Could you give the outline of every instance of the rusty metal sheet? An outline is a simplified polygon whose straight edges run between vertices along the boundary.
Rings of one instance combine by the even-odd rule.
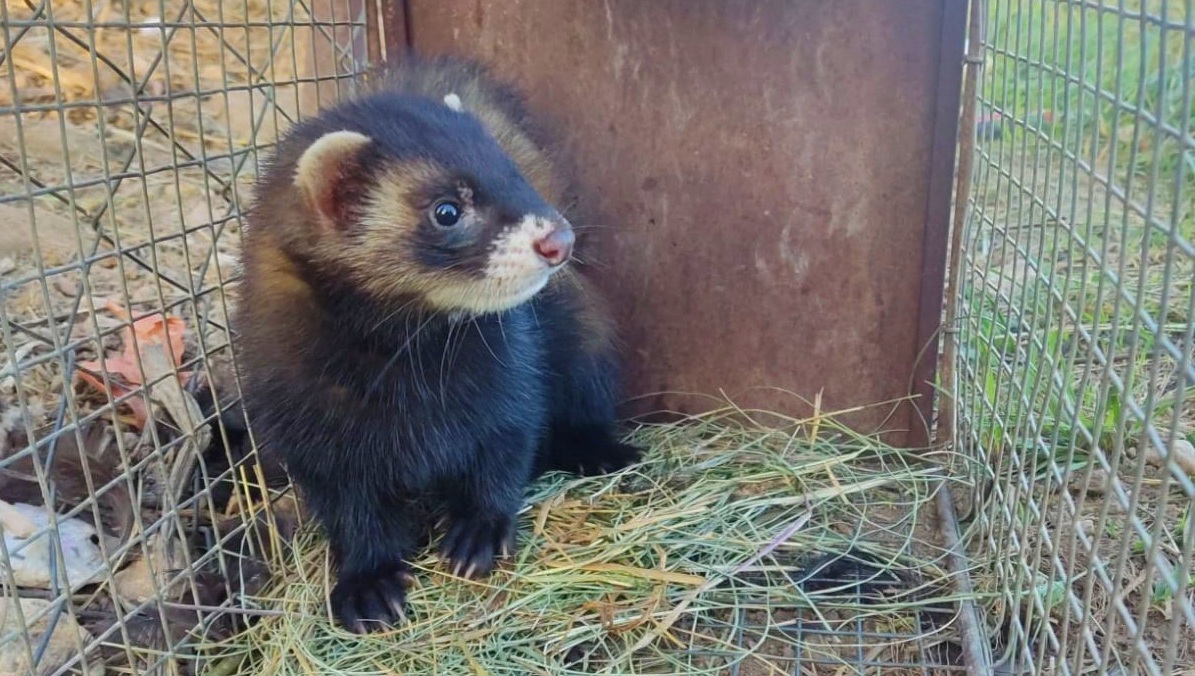
[[[581,187],[576,219],[595,240],[598,278],[614,301],[629,347],[629,395],[640,395],[632,410],[701,411],[718,402],[693,394],[726,395],[743,405],[804,415],[814,397],[821,393],[823,410],[848,409],[927,392],[936,352],[920,353],[936,333],[941,307],[941,260],[945,249],[958,96],[955,64],[962,56],[962,0],[514,0],[408,0],[403,13],[411,46],[423,53],[457,53],[480,57],[528,90],[534,108],[549,118]],[[850,423],[869,431],[883,423],[893,441],[920,442],[926,438],[921,416],[908,404],[856,413]]]

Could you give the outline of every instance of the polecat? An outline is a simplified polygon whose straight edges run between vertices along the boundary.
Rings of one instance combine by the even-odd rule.
[[[385,68],[373,90],[298,124],[282,138],[259,178],[244,232],[243,278],[236,326],[245,408],[263,453],[277,453],[328,536],[338,576],[330,598],[336,619],[353,632],[394,623],[403,616],[407,561],[426,541],[433,520],[443,517],[447,528],[438,551],[456,574],[482,577],[511,546],[527,483],[547,469],[600,474],[635,462],[640,450],[619,440],[615,409],[620,382],[613,328],[597,296],[567,264],[575,243],[574,230],[555,205],[563,189],[546,147],[536,141],[520,94],[476,63],[440,58]]]

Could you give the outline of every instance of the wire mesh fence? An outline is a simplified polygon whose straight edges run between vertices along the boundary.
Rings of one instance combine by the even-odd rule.
[[[301,519],[295,500],[255,464],[251,432],[237,406],[227,305],[238,275],[239,217],[258,163],[281,129],[353,90],[368,63],[366,7],[327,0],[31,1],[0,3],[0,524],[5,539],[0,551],[0,672],[9,673],[177,672],[192,669],[197,647],[236,632],[244,618],[286,612],[247,604],[278,555],[277,541]],[[977,99],[980,121],[958,288],[957,430],[969,484],[983,486],[970,514],[974,585],[987,604],[988,636],[1006,665],[1036,673],[1181,673],[1195,662],[1195,363],[1195,139],[1192,135],[1195,15],[1190,0],[990,0],[979,4],[986,29]],[[817,671],[819,641],[858,647],[854,664],[835,653],[832,668],[940,673],[960,671],[953,603],[910,613],[911,626],[788,621],[774,669]],[[750,644],[765,630],[740,617],[727,630],[730,640]],[[897,641],[916,656],[901,662],[862,649]],[[914,641],[923,632],[945,636],[932,646]]]
[[[988,0],[980,5],[985,24],[977,99],[979,119],[974,177],[962,247],[958,302],[957,439],[971,461],[973,481],[985,488],[973,507],[971,532],[978,589],[990,595],[988,633],[1010,673],[1190,674],[1195,658],[1195,367],[1193,358],[1195,315],[1195,137],[1192,133],[1195,23],[1193,3],[1158,0]]]
[[[10,673],[178,673],[194,646],[229,633],[241,615],[214,612],[259,587],[279,529],[296,517],[248,464],[255,452],[236,406],[226,295],[235,286],[241,209],[259,159],[281,129],[345,92],[366,64],[363,5],[316,0],[0,1],[0,503],[1,671]]]
[[[250,425],[240,410],[228,319],[236,290],[241,219],[258,167],[281,130],[356,88],[376,39],[366,6],[319,0],[0,1],[0,533],[0,673],[186,673],[239,668],[247,652],[282,673],[290,659],[357,665],[371,643],[348,653],[325,620],[325,567],[311,585],[301,575],[325,552],[284,548],[303,516],[284,479],[257,463]],[[856,477],[844,460],[905,456],[871,441],[848,452],[849,434],[831,445],[815,438],[820,418],[803,428],[761,433],[794,467],[750,465],[729,475],[736,481],[753,479],[729,513],[751,513],[752,540],[738,527],[739,549],[713,548],[738,560],[704,563],[709,590],[637,584],[627,599],[625,580],[603,593],[584,569],[533,599],[563,608],[550,620],[567,627],[552,643],[577,643],[564,654],[538,656],[537,669],[561,659],[582,671],[606,667],[650,630],[668,636],[633,667],[645,672],[837,673],[844,669],[926,674],[964,672],[957,647],[957,612],[925,514],[934,494],[923,466]],[[807,554],[864,543],[888,564],[822,573],[808,590],[790,579]],[[719,525],[684,499],[720,500],[739,491],[735,482],[722,491],[706,469],[688,498],[675,487],[667,497],[695,534]],[[593,525],[592,499],[570,501],[579,518],[553,498],[559,541],[575,548]],[[639,529],[654,546],[624,547],[614,570],[634,571],[656,556],[658,532]],[[297,617],[295,644],[277,626],[261,628],[242,642],[226,641],[255,619]],[[270,607],[261,595],[272,574],[282,570],[285,591],[316,599],[305,606],[277,592]],[[460,607],[502,610],[471,589],[438,620],[451,623]],[[717,453],[716,466],[729,462],[732,450],[753,459],[757,441]],[[711,582],[741,575],[746,581],[730,595]],[[808,506],[792,498],[790,481],[811,493]],[[820,522],[797,533],[786,522],[814,517]],[[571,636],[576,622],[597,639],[583,642]],[[641,607],[653,609],[656,624],[631,617]],[[674,561],[701,560],[674,544]],[[664,571],[665,580],[692,581],[694,575]],[[732,433],[724,429],[699,443],[705,447]],[[685,445],[688,462],[701,458]]]

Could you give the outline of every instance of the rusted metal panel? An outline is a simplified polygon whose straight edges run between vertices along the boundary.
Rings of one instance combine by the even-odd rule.
[[[379,0],[365,0],[364,10],[365,14],[367,49],[367,55],[370,63],[376,63],[385,59],[386,53],[383,41],[385,24],[392,23],[392,17],[382,18],[379,14]],[[405,43],[405,31],[403,37]]]
[[[918,338],[919,352],[913,367],[912,392],[917,398],[909,439],[911,445],[922,447],[931,441],[930,421],[934,411],[937,370],[939,363],[940,330],[943,322],[950,227],[949,223],[952,217],[952,195],[958,151],[958,134],[969,3],[963,0],[948,0],[943,3],[943,9],[937,91],[933,109],[934,121],[925,223]]]
[[[382,30],[387,58],[399,58],[410,45],[410,37],[407,13],[407,5],[405,0],[378,0],[380,7]]]
[[[413,48],[424,53],[462,53],[482,58],[527,89],[535,109],[548,116],[581,187],[575,219],[594,243],[593,264],[617,309],[629,347],[630,393],[639,396],[634,410],[699,411],[717,402],[691,394],[726,395],[743,405],[802,414],[810,409],[783,389],[811,401],[821,391],[825,411],[906,398],[917,382],[933,379],[934,354],[920,351],[936,333],[941,307],[942,263],[949,205],[957,71],[942,60],[961,59],[963,0],[606,0],[519,0],[515,1],[407,0],[405,18]],[[851,423],[868,430],[884,423],[894,441],[920,441],[924,434],[902,434],[922,419],[909,405],[877,408],[851,416]]]

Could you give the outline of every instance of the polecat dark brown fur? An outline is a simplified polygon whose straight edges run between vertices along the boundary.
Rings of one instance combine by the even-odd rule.
[[[436,58],[387,68],[372,91],[296,125],[282,140],[259,179],[244,235],[244,275],[236,326],[245,405],[256,438],[266,453],[277,453],[328,536],[339,575],[330,597],[337,620],[355,632],[393,623],[403,615],[407,561],[425,541],[436,518],[446,519],[440,553],[457,574],[482,576],[513,546],[516,519],[528,483],[542,471],[556,469],[591,474],[619,469],[636,460],[640,450],[619,441],[615,413],[619,379],[613,328],[594,292],[567,265],[575,242],[572,227],[555,205],[563,190],[546,148],[535,140],[521,97],[475,63]]]

